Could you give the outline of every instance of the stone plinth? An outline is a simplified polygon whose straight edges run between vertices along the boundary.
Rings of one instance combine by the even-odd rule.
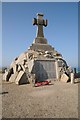
[[[36,50],[34,51],[40,50],[49,51],[53,51],[54,49],[51,45],[45,44],[32,44],[29,49],[32,50]]]
[[[47,39],[42,37],[36,37],[33,42],[33,43],[37,43],[35,44],[39,43],[43,44],[47,44]]]

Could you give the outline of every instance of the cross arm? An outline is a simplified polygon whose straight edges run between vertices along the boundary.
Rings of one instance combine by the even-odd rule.
[[[34,18],[32,21],[32,24],[35,25],[41,25],[46,27],[48,23],[48,20],[47,19],[45,20],[42,19],[42,20]]]
[[[37,25],[37,19],[35,18],[33,18],[32,23],[33,25]]]
[[[43,20],[43,25],[46,27],[48,24],[48,20],[46,19],[47,20]]]

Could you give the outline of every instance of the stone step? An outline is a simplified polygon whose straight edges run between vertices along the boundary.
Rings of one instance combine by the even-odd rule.
[[[39,50],[50,51],[54,51],[54,49],[51,45],[45,44],[32,44],[30,47],[31,50],[36,50],[34,51]]]

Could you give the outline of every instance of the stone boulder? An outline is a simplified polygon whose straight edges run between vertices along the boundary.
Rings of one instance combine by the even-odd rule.
[[[19,85],[24,84],[30,83],[28,81],[28,79],[26,73],[24,71],[20,71],[15,81],[15,83]]]
[[[15,82],[16,79],[18,75],[18,73],[17,71],[14,75],[13,73],[9,79],[10,82]]]
[[[9,70],[5,72],[3,76],[3,80],[8,81],[9,81],[10,78],[13,73],[13,68],[10,68]]]
[[[61,81],[64,82],[68,82],[69,78],[64,72],[61,77]]]

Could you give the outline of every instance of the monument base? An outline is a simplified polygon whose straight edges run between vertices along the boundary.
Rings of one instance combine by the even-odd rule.
[[[37,50],[48,51],[55,51],[53,47],[51,45],[38,43],[33,43],[28,49],[28,50],[32,50],[37,51]]]
[[[36,37],[33,42],[34,43],[36,43],[47,44],[47,39],[43,37]]]

